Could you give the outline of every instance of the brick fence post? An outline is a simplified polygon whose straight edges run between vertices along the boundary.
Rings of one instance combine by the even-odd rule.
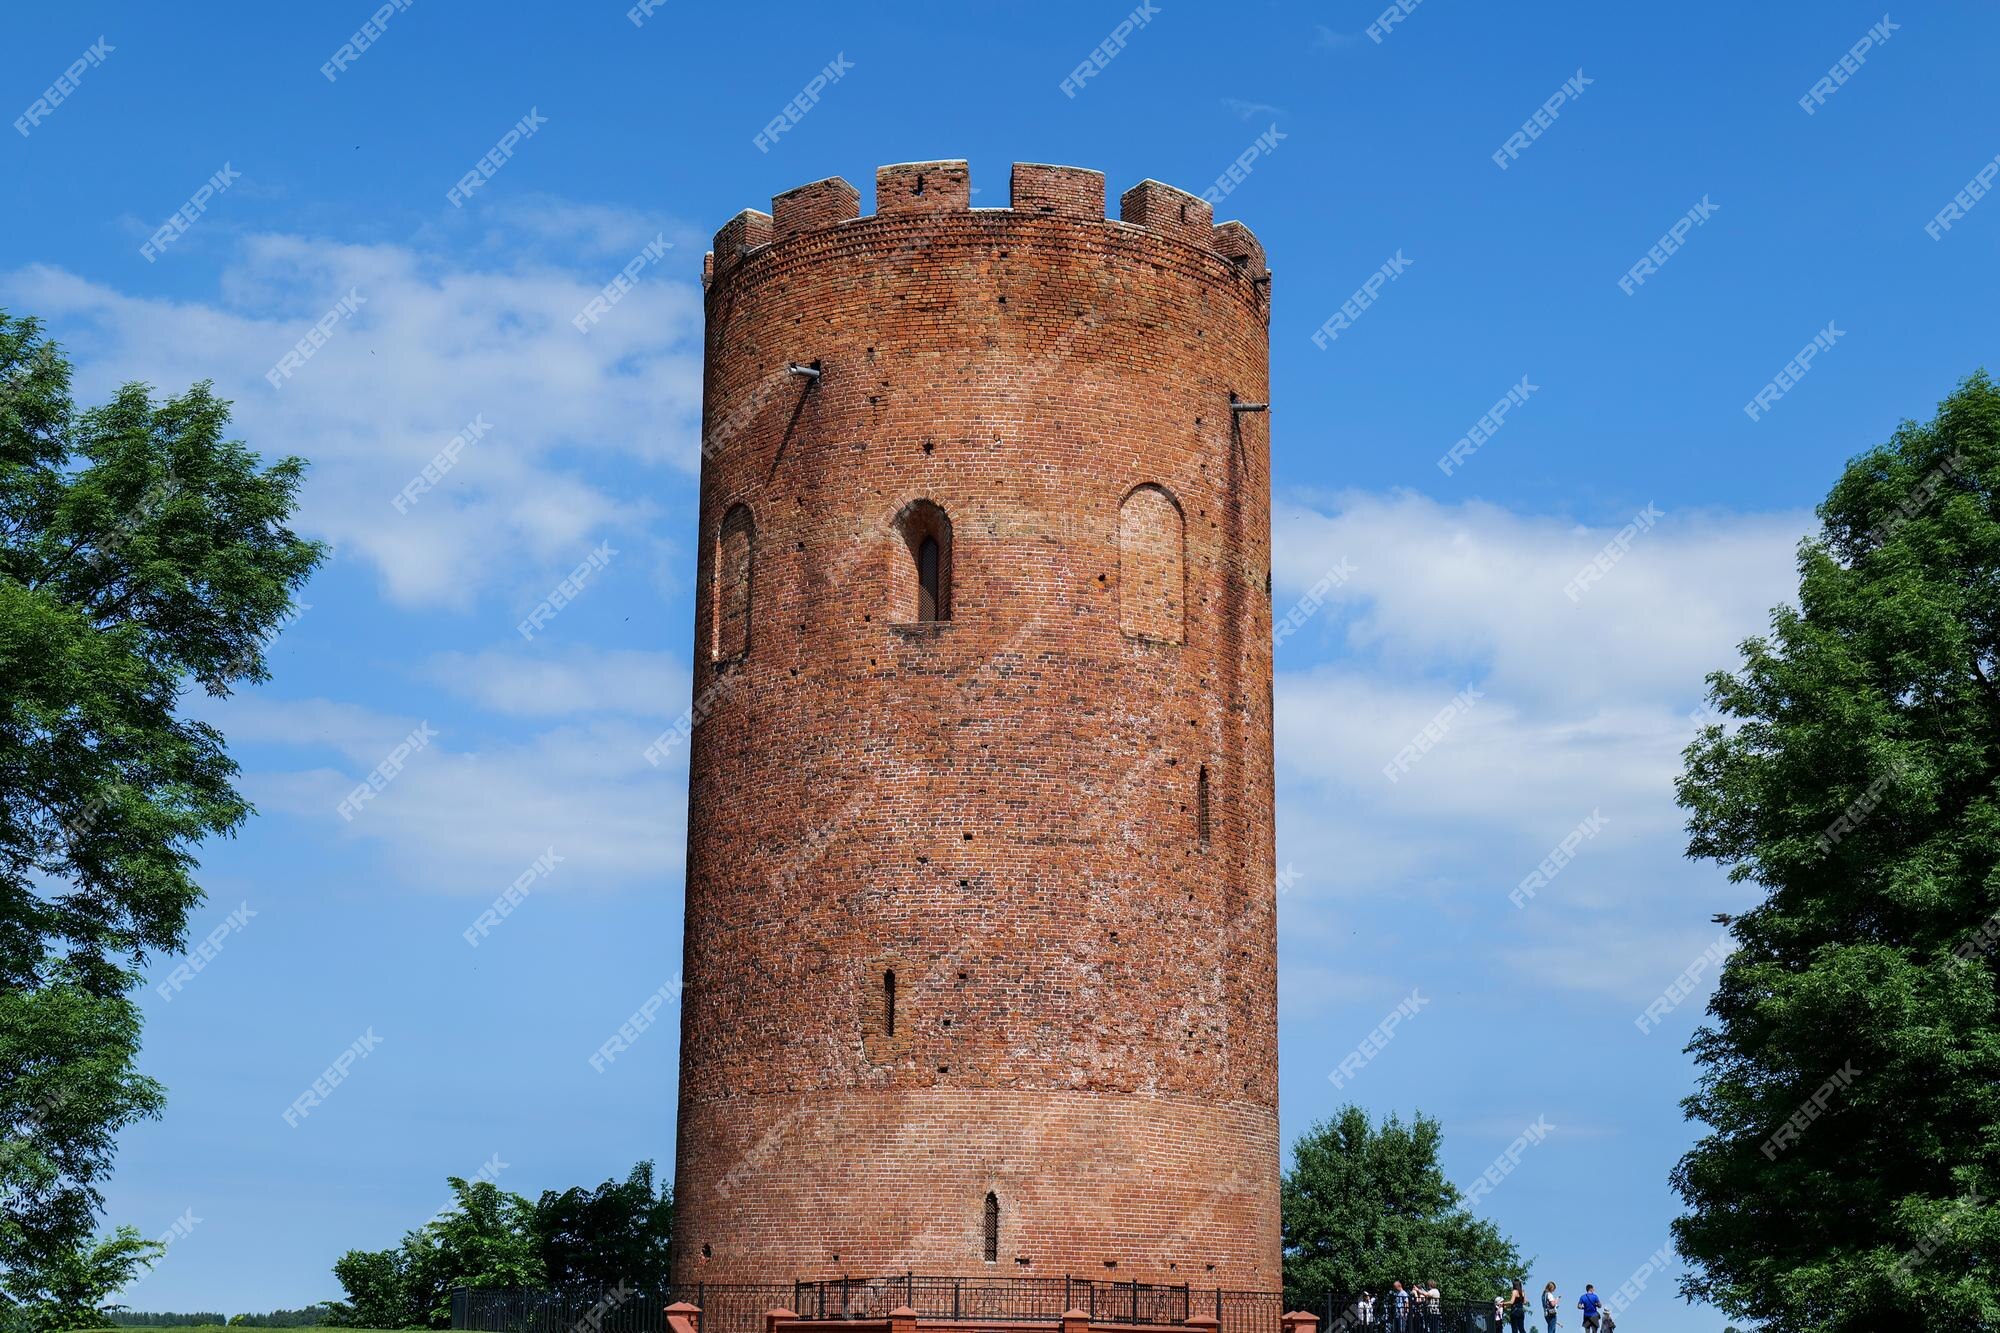
[[[1072,1307],[1061,1315],[1061,1333],[1090,1333],[1090,1317],[1085,1311]]]
[[[1186,1326],[1200,1333],[1220,1333],[1221,1327],[1221,1321],[1212,1315],[1203,1314],[1190,1316],[1186,1321]]]
[[[1317,1314],[1303,1311],[1294,1311],[1281,1315],[1281,1327],[1284,1333],[1317,1333],[1321,1320]]]
[[[665,1313],[669,1333],[699,1333],[702,1312],[700,1306],[683,1301],[666,1306]]]
[[[891,1310],[887,1316],[888,1326],[888,1333],[916,1333],[918,1315],[915,1309],[907,1305],[903,1305]]]
[[[781,1328],[790,1321],[796,1321],[799,1317],[796,1313],[788,1309],[780,1307],[766,1311],[763,1319],[765,1333],[780,1333]]]

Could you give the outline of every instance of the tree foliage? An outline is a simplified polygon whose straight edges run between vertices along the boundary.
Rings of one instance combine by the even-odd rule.
[[[577,1186],[563,1192],[545,1191],[535,1207],[534,1223],[549,1284],[557,1290],[592,1300],[626,1282],[641,1290],[662,1290],[668,1283],[673,1214],[671,1189],[654,1185],[654,1163],[647,1161],[636,1164],[624,1182],[608,1180],[592,1191]]]
[[[1285,1298],[1298,1309],[1327,1292],[1344,1297],[1370,1288],[1380,1294],[1392,1280],[1436,1279],[1447,1301],[1488,1301],[1526,1268],[1517,1247],[1496,1226],[1464,1209],[1460,1192],[1445,1176],[1439,1161],[1443,1131],[1438,1121],[1417,1113],[1407,1126],[1392,1112],[1377,1129],[1362,1108],[1350,1105],[1312,1128],[1294,1144],[1294,1165],[1281,1181]]]
[[[2000,973],[2000,589],[2000,391],[1982,372],[1963,383],[1928,424],[1903,423],[1890,442],[1851,461],[1819,510],[1823,530],[1799,550],[1799,605],[1774,611],[1771,633],[1744,644],[1741,667],[1709,677],[1712,705],[1730,724],[1709,725],[1689,748],[1678,797],[1689,812],[1690,856],[1716,860],[1762,891],[1756,906],[1729,922],[1736,944],[1691,1050],[1701,1072],[1685,1111],[1708,1128],[1672,1177],[1688,1208],[1674,1232],[1693,1269],[1683,1290],[1773,1331],[1996,1326],[2000,1313],[2000,1041],[1995,979]]]
[[[0,794],[0,1287],[42,1289],[109,1253],[89,1240],[118,1129],[161,1108],[161,1089],[134,1068],[141,1021],[128,993],[149,956],[181,950],[189,913],[201,900],[194,849],[205,837],[232,832],[249,815],[219,733],[176,708],[190,684],[223,695],[237,682],[266,680],[263,648],[323,551],[286,527],[305,465],[292,457],[264,469],[241,443],[227,438],[228,407],[204,384],[160,402],[144,384],[126,384],[106,405],[79,411],[70,397],[70,367],[34,321],[0,313]]]
[[[98,1240],[63,1251],[56,1259],[32,1269],[12,1268],[4,1278],[9,1304],[0,1310],[0,1328],[7,1333],[70,1333],[75,1330],[103,1328],[110,1320],[109,1298],[151,1266],[167,1248],[161,1242],[143,1239],[135,1228],[126,1226]]]
[[[449,1180],[455,1202],[446,1212],[406,1234],[398,1247],[379,1251],[350,1250],[333,1265],[347,1298],[333,1306],[328,1324],[362,1328],[448,1328],[451,1291],[458,1287],[554,1289],[589,1302],[619,1287],[656,1291],[665,1288],[673,1212],[670,1188],[655,1187],[653,1162],[637,1163],[624,1181],[608,1180],[596,1188],[545,1192],[537,1204],[486,1181]]]

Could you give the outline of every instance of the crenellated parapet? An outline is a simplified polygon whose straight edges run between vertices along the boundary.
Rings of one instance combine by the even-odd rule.
[[[1253,284],[1264,285],[1269,279],[1263,248],[1241,222],[1215,223],[1210,202],[1157,180],[1143,180],[1120,195],[1118,221],[1108,220],[1104,174],[1086,168],[1018,162],[1012,168],[1008,209],[973,209],[969,166],[963,159],[890,164],[876,171],[874,215],[861,214],[859,189],[837,176],[801,185],[774,197],[769,213],[746,208],[716,232],[713,250],[704,260],[704,284],[768,246],[781,244],[803,234],[877,220],[953,214],[1015,214],[1138,229],[1224,259]]]

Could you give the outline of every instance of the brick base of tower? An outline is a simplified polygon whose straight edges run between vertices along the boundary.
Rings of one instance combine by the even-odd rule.
[[[812,1096],[787,1104],[774,1099],[687,1108],[680,1169],[715,1186],[675,1197],[678,1281],[752,1282],[858,1274],[984,1277],[1090,1277],[1263,1291],[1281,1286],[1276,1192],[1277,1124],[1271,1108],[1143,1096],[1046,1091],[923,1089]],[[995,1261],[982,1259],[987,1193],[1005,1199]],[[848,1213],[841,1200],[869,1199],[867,1213]]]

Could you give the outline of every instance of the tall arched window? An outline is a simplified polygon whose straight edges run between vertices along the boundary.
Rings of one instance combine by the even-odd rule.
[[[1148,482],[1133,489],[1121,504],[1119,531],[1119,588],[1121,629],[1132,637],[1178,644],[1184,640],[1185,562],[1184,520],[1179,504],[1165,488]]]
[[[754,544],[754,524],[749,507],[739,504],[727,512],[719,530],[714,560],[713,636],[712,655],[717,662],[743,658],[749,645]]]
[[[900,543],[892,576],[892,620],[922,623],[950,621],[952,614],[952,526],[946,511],[929,500],[916,500],[905,506],[893,524]]]
[[[984,1223],[983,1256],[986,1262],[997,1262],[999,1250],[999,1203],[996,1193],[989,1192],[986,1197],[984,1207]]]

